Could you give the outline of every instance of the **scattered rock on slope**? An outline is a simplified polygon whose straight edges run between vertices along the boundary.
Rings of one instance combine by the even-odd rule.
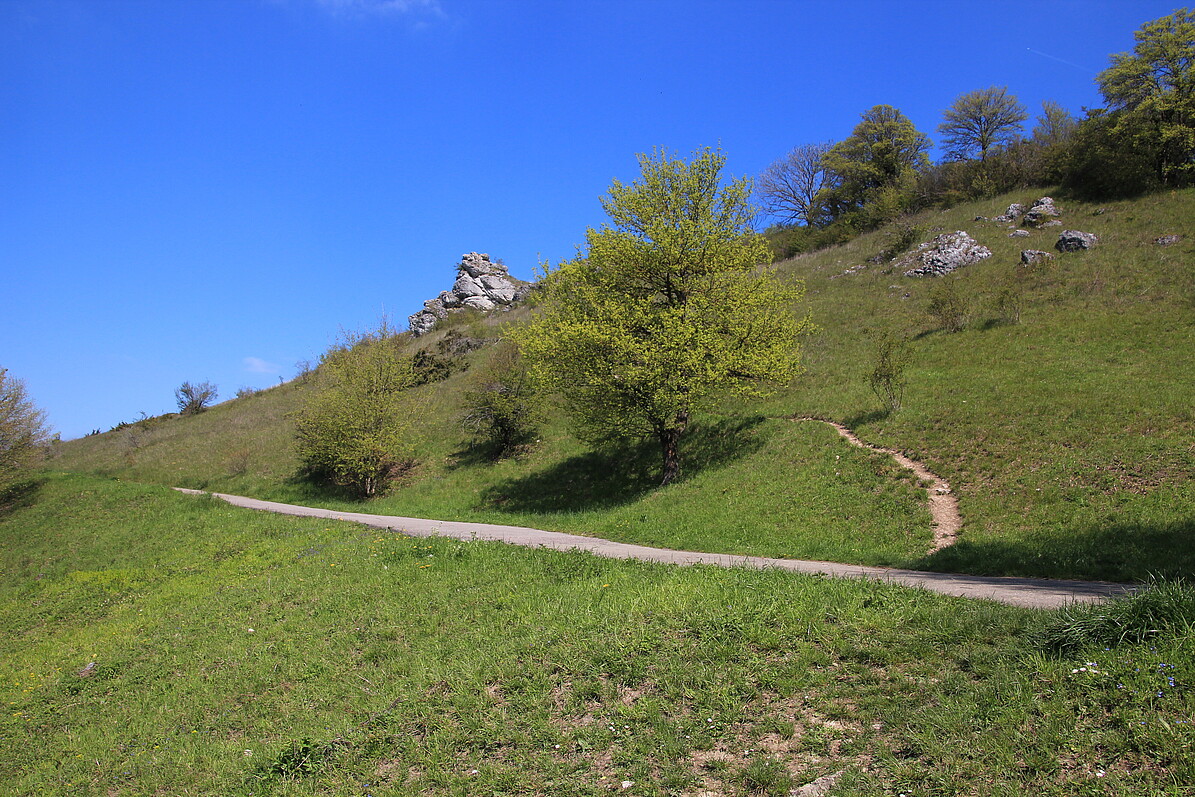
[[[457,267],[457,276],[451,290],[441,292],[438,297],[424,302],[424,309],[408,317],[411,333],[417,337],[433,329],[438,321],[446,317],[450,312],[468,308],[488,311],[513,304],[526,296],[529,287],[512,281],[505,265],[490,261],[489,254],[472,252],[463,255]]]
[[[1060,252],[1069,252],[1090,249],[1098,242],[1098,238],[1095,234],[1074,230],[1066,230],[1061,233],[1054,247]]]
[[[1035,226],[1041,226],[1051,221],[1052,218],[1060,216],[1060,212],[1054,204],[1054,200],[1050,197],[1042,197],[1034,202],[1030,209],[1025,213],[1024,223]]]
[[[915,277],[938,276],[946,274],[958,268],[978,262],[991,256],[991,250],[979,244],[964,231],[957,231],[952,233],[942,233],[930,241],[922,244],[915,250],[895,261],[896,267],[909,269],[904,272],[905,276]]]

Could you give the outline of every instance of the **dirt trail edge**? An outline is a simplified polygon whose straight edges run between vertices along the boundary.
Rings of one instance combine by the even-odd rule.
[[[842,437],[855,446],[892,456],[901,466],[911,471],[923,482],[928,482],[927,491],[933,531],[933,544],[929,551],[931,554],[955,543],[962,528],[962,520],[957,501],[949,484],[943,479],[930,471],[921,463],[896,450],[868,443],[859,438],[847,427],[836,422],[810,416],[797,416],[794,421],[814,421],[833,426]]]
[[[347,521],[418,537],[440,536],[462,540],[498,541],[516,545],[564,550],[578,549],[606,558],[631,559],[679,565],[705,564],[726,567],[774,568],[808,574],[867,579],[922,588],[945,595],[990,600],[1021,607],[1049,609],[1075,603],[1090,603],[1135,590],[1134,585],[1110,583],[1028,578],[977,576],[904,570],[827,562],[770,558],[672,550],[615,542],[598,538],[505,525],[423,519],[349,512],[292,505],[218,493],[210,494],[235,506],[290,515]],[[189,495],[204,495],[204,491],[174,488]]]

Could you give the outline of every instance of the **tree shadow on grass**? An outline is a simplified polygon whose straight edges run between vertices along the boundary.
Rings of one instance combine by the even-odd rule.
[[[850,417],[844,420],[844,425],[850,429],[855,430],[865,425],[884,420],[891,416],[891,411],[884,409],[861,411]]]
[[[961,542],[908,564],[912,568],[943,572],[959,572],[986,575],[1008,575],[1132,582],[1146,580],[1152,576],[1174,578],[1195,576],[1195,520],[1194,516],[1160,524],[1140,523],[1129,521],[1083,526],[1039,535],[1030,540]]]
[[[486,490],[481,497],[481,503],[485,508],[517,513],[549,513],[607,509],[633,502],[658,487],[661,476],[661,453],[657,440],[651,439],[609,446],[572,457],[535,473],[501,482]],[[681,441],[682,481],[703,470],[718,467],[751,454],[763,447],[766,437],[755,429],[766,419],[762,416],[745,419],[725,419],[719,422],[692,426]]]
[[[33,506],[43,488],[45,480],[41,478],[34,478],[20,481],[0,489],[0,520],[4,519],[18,511]]]

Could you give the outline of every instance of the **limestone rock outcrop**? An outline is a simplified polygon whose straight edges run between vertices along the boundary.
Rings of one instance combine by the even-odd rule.
[[[1008,208],[1005,213],[995,217],[993,220],[1000,223],[1016,223],[1024,212],[1024,206],[1019,203],[1012,203]]]
[[[964,231],[958,231],[951,233],[942,233],[896,261],[896,268],[907,268],[903,275],[911,277],[941,276],[964,266],[978,262],[991,256],[991,251],[978,243]]]
[[[1034,202],[1030,209],[1024,214],[1024,223],[1034,226],[1042,226],[1061,214],[1055,205],[1054,200],[1050,197],[1042,197]]]
[[[441,292],[438,297],[425,301],[423,309],[409,317],[409,326],[413,335],[417,337],[430,331],[437,323],[451,312],[468,308],[486,311],[509,307],[526,296],[530,286],[512,280],[505,265],[490,260],[489,255],[484,253],[471,252],[463,255],[457,267],[457,275],[451,290]]]
[[[1098,241],[1098,237],[1094,234],[1075,230],[1066,230],[1060,234],[1058,241],[1055,244],[1055,248],[1060,252],[1070,252],[1089,249],[1093,247]]]

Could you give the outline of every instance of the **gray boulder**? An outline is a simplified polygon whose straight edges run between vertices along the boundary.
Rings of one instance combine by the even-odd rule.
[[[1004,214],[995,217],[993,221],[1004,223],[1012,223],[1018,220],[1024,212],[1024,206],[1019,203],[1012,203]]]
[[[1168,234],[1156,238],[1153,243],[1160,246],[1170,246],[1182,239],[1180,235]]]
[[[1030,236],[1030,232],[1025,230],[1017,229],[1009,233],[1009,237],[1019,238],[1028,237]]]
[[[1061,233],[1054,247],[1061,253],[1090,249],[1098,242],[1098,238],[1095,234],[1074,230],[1066,230]]]
[[[453,285],[451,292],[461,298],[462,301],[468,297],[484,295],[485,291],[478,279],[467,273],[460,273]]]
[[[978,262],[991,256],[991,250],[979,244],[964,231],[957,231],[952,233],[942,233],[930,241],[922,244],[915,250],[895,261],[897,268],[905,268],[904,275],[911,277],[941,276],[964,266]]]
[[[1040,250],[1023,250],[1020,256],[1021,264],[1030,265],[1052,259],[1054,256],[1052,253]]]

